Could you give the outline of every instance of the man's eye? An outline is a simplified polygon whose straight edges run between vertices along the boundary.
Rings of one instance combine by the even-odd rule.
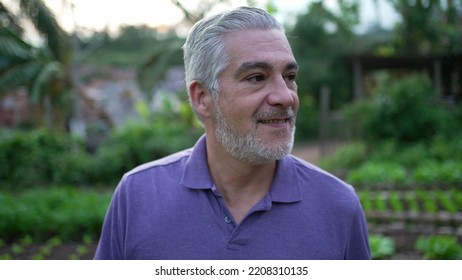
[[[259,74],[257,75],[253,75],[247,78],[247,81],[256,83],[264,81],[265,78],[264,75]]]
[[[295,74],[290,74],[286,76],[286,79],[290,81],[295,81],[297,77],[297,75]]]

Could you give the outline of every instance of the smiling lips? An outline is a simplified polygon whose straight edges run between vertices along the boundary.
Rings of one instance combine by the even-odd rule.
[[[257,122],[264,124],[283,124],[287,123],[291,121],[291,118],[287,118],[283,119],[272,119],[264,120],[260,120]]]
[[[289,107],[289,108],[282,110],[275,110],[264,112],[260,112],[256,114],[255,118],[257,121],[257,123],[268,125],[276,125],[289,124],[293,123],[294,119],[294,113],[293,109]]]

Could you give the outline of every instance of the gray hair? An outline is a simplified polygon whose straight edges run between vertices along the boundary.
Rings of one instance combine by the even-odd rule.
[[[271,15],[265,11],[261,9],[250,7],[240,7],[235,9],[217,14],[208,18],[202,19],[193,26],[189,34],[183,47],[184,53],[185,75],[186,86],[189,92],[189,85],[191,81],[195,80],[199,81],[202,85],[210,91],[215,101],[218,97],[219,85],[218,79],[221,73],[228,64],[230,59],[229,55],[226,51],[224,40],[224,36],[229,33],[245,30],[259,30],[278,29],[284,32],[282,25]]]

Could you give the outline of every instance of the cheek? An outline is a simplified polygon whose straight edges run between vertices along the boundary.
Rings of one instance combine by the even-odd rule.
[[[252,112],[246,109],[246,107],[242,101],[237,101],[239,102],[224,102],[225,104],[221,107],[221,111],[223,116],[227,121],[239,124],[240,123],[241,123],[246,119],[248,119],[252,117]]]
[[[252,123],[253,116],[257,110],[256,110],[255,106],[251,106],[250,100],[240,99],[236,99],[227,101],[223,100],[221,103],[221,112],[224,119],[228,124],[237,129],[238,128],[241,130],[250,130],[253,126],[253,121]]]
[[[219,105],[222,113],[225,117],[232,118],[232,120],[243,120],[251,118],[258,109],[263,102],[264,98],[259,95],[255,93],[250,92],[246,89],[242,89],[234,88],[234,91],[222,91],[223,95],[220,95],[219,101]]]
[[[298,111],[299,105],[299,98],[297,94],[295,94],[294,97],[294,106],[293,106],[295,111]]]

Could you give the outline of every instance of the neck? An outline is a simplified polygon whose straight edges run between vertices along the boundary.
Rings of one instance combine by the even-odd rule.
[[[229,155],[220,144],[214,141],[207,141],[207,159],[211,175],[215,185],[222,196],[227,206],[231,212],[236,223],[240,223],[251,208],[257,203],[267,194],[271,187],[276,167],[276,162],[274,161],[267,164],[255,165],[237,160]]]

